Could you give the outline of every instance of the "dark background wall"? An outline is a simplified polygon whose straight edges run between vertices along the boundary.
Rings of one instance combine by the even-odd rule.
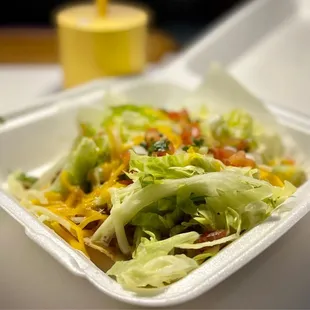
[[[167,31],[174,35],[178,41],[182,41],[186,40],[219,17],[228,10],[248,0],[139,0],[128,0],[125,2],[140,3],[146,5],[151,9],[154,15],[154,25]],[[52,26],[52,12],[58,7],[66,3],[74,3],[78,1],[49,0],[2,0],[2,7],[0,11],[0,26]]]

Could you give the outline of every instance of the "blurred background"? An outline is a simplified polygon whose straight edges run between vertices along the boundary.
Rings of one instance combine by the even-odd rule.
[[[56,35],[54,29],[53,12],[58,8],[66,4],[75,4],[79,2],[75,1],[55,0],[30,0],[26,1],[16,0],[7,1],[0,11],[0,22],[1,26],[0,39],[1,46],[0,53],[0,62],[57,62],[57,52]],[[210,25],[232,8],[246,1],[246,0],[145,0],[137,1],[125,0],[124,3],[142,5],[148,7],[152,13],[151,30],[149,35],[148,60],[152,62],[157,62],[167,53],[176,51],[183,47],[196,37],[196,35],[209,25]],[[14,53],[18,49],[20,53]]]
[[[78,85],[85,81],[89,81],[100,75],[96,70],[99,63],[104,61],[109,64],[110,60],[103,60],[107,56],[102,54],[102,50],[111,48],[109,43],[107,48],[103,47],[99,48],[101,41],[94,43],[95,38],[88,38],[90,44],[77,42],[73,44],[69,39],[76,37],[67,31],[65,36],[62,40],[62,50],[66,50],[67,57],[60,55],[60,40],[56,30],[55,12],[64,6],[73,7],[81,3],[77,1],[54,0],[11,0],[5,2],[0,11],[0,93],[1,97],[0,108],[0,116],[5,117],[13,116],[34,102],[37,98],[57,92],[64,88]],[[150,16],[143,52],[135,53],[137,59],[144,53],[143,65],[132,73],[146,73],[160,68],[169,62],[204,30],[211,26],[222,17],[229,12],[248,1],[243,0],[133,0],[121,1],[129,6],[146,8]],[[90,57],[88,62],[81,64],[81,56],[87,53]],[[93,51],[85,51],[88,45],[98,45]],[[121,56],[115,55],[113,61],[117,64]],[[85,1],[95,7],[95,1]],[[127,41],[127,47],[134,45]],[[101,70],[106,69],[103,63]],[[110,5],[116,3],[111,0]],[[127,54],[133,53],[128,50]],[[75,77],[79,78],[72,82]]]

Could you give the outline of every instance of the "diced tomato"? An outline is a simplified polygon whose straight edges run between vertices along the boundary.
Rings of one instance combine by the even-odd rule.
[[[181,121],[186,122],[190,122],[190,118],[188,113],[184,108],[180,113],[180,121],[183,122]]]
[[[168,115],[171,120],[178,122],[182,128],[181,138],[184,145],[190,145],[193,143],[193,139],[198,139],[201,135],[201,131],[198,122],[191,123],[190,118],[188,113],[184,108],[182,111],[178,112],[168,112]]]
[[[236,153],[232,150],[224,148],[211,148],[210,151],[213,154],[214,158],[222,161],[228,159],[233,155]]]
[[[184,145],[191,145],[192,143],[192,129],[190,125],[187,125],[186,127],[185,125],[181,134],[181,138]]]
[[[243,151],[238,151],[238,152],[232,155],[228,160],[228,161],[231,166],[240,167],[250,167],[254,168],[256,166],[254,161],[251,159],[247,158],[245,152]]]
[[[178,112],[168,112],[168,117],[172,120],[174,121],[189,122],[189,116],[188,112],[184,109],[182,111]]]
[[[249,141],[245,140],[240,140],[236,146],[237,150],[242,151],[247,151],[249,148]]]
[[[167,151],[156,151],[158,152],[153,152],[152,155],[157,157],[161,157],[167,155]]]
[[[178,112],[168,112],[168,116],[171,120],[176,121],[178,121],[180,117],[180,113]]]
[[[193,139],[197,139],[200,138],[201,134],[200,128],[198,123],[193,123],[195,124],[187,124],[183,125],[181,136],[182,142],[185,145],[189,145],[193,144]]]
[[[194,139],[196,139],[200,138],[201,134],[201,132],[200,128],[199,123],[196,122],[192,124],[191,127],[192,127],[191,134]]]
[[[255,161],[246,157],[246,153],[244,151],[240,151],[236,152],[232,150],[224,148],[213,148],[209,150],[213,155],[215,159],[222,161],[225,165],[239,167],[252,167],[254,168],[256,166]]]
[[[226,237],[227,233],[225,230],[215,230],[217,231],[206,232],[200,236],[196,243],[202,243],[204,242],[217,240],[222,238]]]

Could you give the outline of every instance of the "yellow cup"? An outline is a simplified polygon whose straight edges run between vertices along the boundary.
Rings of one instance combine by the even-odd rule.
[[[110,4],[104,17],[98,16],[95,5],[89,4],[79,5],[64,9],[57,13],[56,20],[58,28],[59,50],[60,62],[63,68],[64,76],[64,87],[70,87],[98,78],[105,76],[113,76],[131,74],[140,72],[144,69],[146,62],[146,35],[148,16],[146,11],[138,8],[120,4]]]

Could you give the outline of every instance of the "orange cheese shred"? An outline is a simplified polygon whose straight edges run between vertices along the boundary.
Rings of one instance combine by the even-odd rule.
[[[84,243],[84,241],[81,242],[80,240],[77,241],[74,237],[63,228],[62,228],[60,224],[56,222],[54,222],[50,224],[50,225],[54,231],[70,245],[74,248],[81,251],[86,255],[89,256],[86,250]]]
[[[98,220],[104,221],[109,216],[101,214],[97,212],[97,214],[94,214],[84,219],[79,225],[80,228],[83,229],[90,223]]]
[[[274,186],[283,187],[284,185],[284,184],[279,177],[274,174],[263,169],[260,169],[260,178],[268,182]]]

